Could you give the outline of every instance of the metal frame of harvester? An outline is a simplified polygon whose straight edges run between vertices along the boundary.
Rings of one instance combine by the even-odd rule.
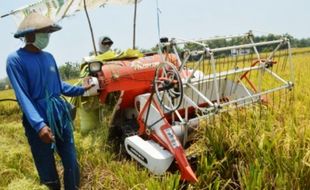
[[[223,37],[218,37],[210,39],[189,41],[179,39],[163,40],[158,44],[160,51],[156,54],[129,60],[118,60],[99,62],[89,62],[89,68],[97,68],[92,66],[100,64],[100,70],[91,71],[92,79],[96,85],[94,93],[89,95],[97,95],[103,104],[108,94],[119,90],[121,94],[115,107],[111,127],[119,128],[120,134],[123,138],[126,150],[128,154],[155,174],[163,174],[175,159],[181,174],[181,179],[192,182],[196,182],[197,178],[186,157],[184,147],[188,140],[188,136],[199,127],[199,121],[219,113],[233,109],[259,103],[267,104],[271,101],[268,95],[281,90],[293,88],[293,66],[291,62],[290,41],[285,36],[273,41],[255,42],[251,31],[243,35]],[[240,41],[240,45],[235,45],[216,48],[209,48],[208,43],[217,40],[224,40],[228,42],[232,40]],[[239,55],[231,55],[230,50],[246,50],[247,54]],[[190,44],[195,46],[195,50],[188,50],[184,48]],[[268,47],[270,51],[261,52],[263,47]],[[180,54],[180,44],[183,48]]]

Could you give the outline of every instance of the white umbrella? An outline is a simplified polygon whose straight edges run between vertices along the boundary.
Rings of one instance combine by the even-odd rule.
[[[14,10],[13,10],[7,14],[1,16],[1,18],[11,15],[13,16],[18,26],[24,18],[32,12],[36,12],[41,14],[47,16],[55,22],[58,22],[64,18],[84,9],[84,0],[41,0],[37,2]],[[134,4],[136,0],[85,0],[87,9],[92,9],[100,7],[111,4],[121,5],[125,5]],[[141,0],[138,0],[137,3],[141,2]]]

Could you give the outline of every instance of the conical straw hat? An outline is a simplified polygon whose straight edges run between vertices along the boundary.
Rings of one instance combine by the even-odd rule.
[[[60,26],[56,24],[49,18],[38,13],[34,12],[30,14],[21,22],[21,23],[18,28],[17,32],[14,35],[15,39],[16,38],[24,37],[26,34],[35,32],[50,33],[60,30],[61,28]]]

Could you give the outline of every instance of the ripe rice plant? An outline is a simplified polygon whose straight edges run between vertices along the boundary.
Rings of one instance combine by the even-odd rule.
[[[310,80],[308,76],[310,69],[310,49],[298,49],[293,52],[293,61],[295,69],[295,86],[292,92],[284,92],[283,97],[287,93],[291,94],[281,106],[273,105],[256,105],[246,109],[238,109],[215,116],[201,122],[193,143],[187,150],[187,154],[197,156],[196,171],[199,181],[195,184],[184,184],[179,181],[179,174],[175,172],[168,172],[163,176],[156,176],[150,173],[144,168],[121,153],[113,151],[112,146],[108,140],[108,126],[110,111],[105,112],[105,121],[94,131],[85,137],[80,134],[79,121],[76,119],[75,138],[81,169],[81,189],[197,189],[310,189],[310,131],[308,127],[310,123]],[[46,189],[40,185],[20,119],[20,113],[16,103],[0,102],[0,189]],[[0,98],[12,98],[13,91],[1,91]],[[59,166],[60,166],[60,159],[56,158]],[[61,175],[61,167],[58,168]]]

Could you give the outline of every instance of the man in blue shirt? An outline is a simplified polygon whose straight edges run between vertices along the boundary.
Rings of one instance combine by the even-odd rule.
[[[65,189],[78,189],[80,176],[73,138],[72,127],[72,122],[67,103],[61,97],[62,94],[68,96],[77,96],[81,95],[93,85],[87,84],[83,87],[79,86],[73,86],[61,81],[55,60],[51,54],[42,50],[48,45],[50,33],[60,30],[61,28],[48,18],[37,13],[32,13],[23,20],[14,36],[16,38],[23,38],[25,43],[24,47],[19,49],[8,56],[7,63],[7,73],[15,93],[17,99],[23,113],[23,124],[31,149],[34,160],[41,182],[46,185],[51,189],[60,189],[60,182],[55,164],[54,154],[54,149],[57,151],[61,158],[64,168],[64,183]]]

